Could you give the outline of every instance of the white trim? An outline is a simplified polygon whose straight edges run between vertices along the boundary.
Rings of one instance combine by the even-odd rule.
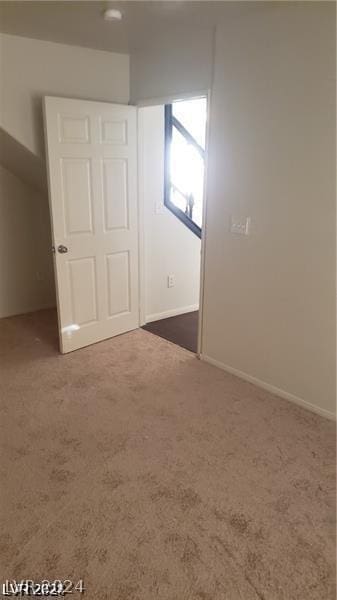
[[[197,357],[202,353],[203,314],[204,300],[205,263],[206,265],[206,248],[207,226],[207,209],[208,201],[207,192],[208,188],[207,183],[208,177],[209,155],[210,125],[211,97],[211,90],[209,90],[207,94],[207,122],[205,150],[204,180],[203,197],[202,229],[201,240],[200,263],[200,275],[199,298],[199,312],[197,338]]]
[[[145,317],[145,323],[148,323],[159,320],[187,313],[196,311],[200,310],[198,305],[191,305],[185,307],[173,309],[168,310],[160,313],[156,313],[149,315]]]
[[[212,45],[211,79],[210,86],[207,92],[207,124],[205,150],[204,180],[203,201],[202,230],[201,245],[200,268],[199,315],[198,321],[197,344],[197,356],[200,357],[202,353],[203,337],[204,296],[205,284],[206,260],[207,226],[208,202],[208,182],[209,160],[210,136],[211,115],[212,93],[214,81],[215,49],[215,43],[216,27],[213,28]]]
[[[144,188],[144,155],[143,146],[144,138],[143,119],[137,106],[137,149],[138,181],[137,185],[138,187],[138,241],[139,291],[139,323],[140,327],[146,323],[145,307],[146,303],[146,287],[145,282],[146,278],[145,243],[145,211]]]
[[[263,381],[246,373],[225,364],[204,354],[200,354],[200,359],[227,372],[240,378],[282,398],[298,405],[308,410],[331,420],[336,420],[336,415],[328,410],[319,407],[310,403],[305,400],[277,387]]]

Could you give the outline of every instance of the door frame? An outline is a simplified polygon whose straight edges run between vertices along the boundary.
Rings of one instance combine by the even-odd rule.
[[[207,122],[206,133],[205,156],[204,186],[203,197],[203,223],[201,239],[200,264],[199,314],[198,321],[198,335],[196,356],[200,359],[202,352],[203,333],[205,268],[207,229],[207,207],[208,203],[207,190],[207,179],[209,167],[209,142],[210,136],[211,90],[209,89],[186,93],[183,93],[140,101],[137,105],[138,109],[152,106],[168,104],[180,100],[195,99],[201,97],[207,97]],[[139,237],[139,317],[140,327],[145,324],[145,304],[146,296],[145,291],[146,287],[145,282],[145,221],[144,216],[145,210],[144,187],[143,158],[142,150],[143,134],[138,114],[137,122],[138,140],[138,213]]]

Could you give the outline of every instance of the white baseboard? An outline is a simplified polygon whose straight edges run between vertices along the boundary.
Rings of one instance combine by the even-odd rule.
[[[148,323],[167,318],[199,310],[199,305],[192,305],[188,306],[174,309],[172,309],[159,313],[152,314],[145,317],[145,323]]]
[[[246,373],[229,366],[204,354],[200,354],[200,359],[227,372],[259,387],[280,397],[296,404],[319,415],[334,421],[336,420],[336,415],[328,410],[319,407],[308,402],[303,399],[254,377]]]

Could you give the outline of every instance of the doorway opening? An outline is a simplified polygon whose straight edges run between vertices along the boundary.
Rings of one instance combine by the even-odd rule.
[[[142,220],[143,272],[141,276],[143,307],[141,322],[144,329],[196,353],[198,349],[201,243],[203,226],[207,112],[207,97],[199,97],[174,101],[168,104],[142,107],[139,111],[140,159],[140,197],[142,209]]]
[[[196,353],[200,352],[199,309],[203,229],[207,102],[205,97],[174,101],[169,103],[139,108],[129,106],[62,98],[46,97],[45,102],[45,119],[49,172],[49,184],[61,352],[68,352],[141,326]]]

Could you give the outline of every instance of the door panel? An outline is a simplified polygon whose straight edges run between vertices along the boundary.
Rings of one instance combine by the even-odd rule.
[[[110,231],[114,229],[128,229],[128,214],[129,210],[128,203],[127,180],[127,161],[124,159],[104,159],[103,164],[104,200],[105,230]],[[114,203],[109,202],[112,193],[114,197]]]
[[[125,251],[111,254],[107,256],[107,273],[108,287],[109,309],[109,317],[114,317],[122,313],[126,313],[130,311],[130,269],[129,252]],[[116,287],[114,283],[116,280],[120,282],[120,286]]]
[[[135,107],[48,97],[45,100],[45,125],[49,178],[49,188],[53,241],[56,250],[54,256],[58,306],[61,352],[67,352],[138,327],[139,323],[138,278],[138,252],[136,111]],[[59,245],[68,249],[63,254],[58,251]]]
[[[65,227],[65,236],[81,233],[93,233],[92,216],[92,184],[91,163],[90,159],[83,159],[85,158],[75,159],[66,158],[60,160],[60,164],[62,177],[62,198],[64,207]]]
[[[58,122],[59,126],[59,142],[64,143],[89,143],[89,117],[85,116],[81,117],[72,116],[64,114],[59,114]]]
[[[124,145],[127,144],[127,120],[110,120],[105,118],[100,120],[100,129],[101,139],[102,143],[113,144],[120,144]]]
[[[82,326],[97,321],[97,278],[95,257],[89,257],[72,260],[67,261],[69,276],[69,288],[71,299],[71,322],[77,326]]]

